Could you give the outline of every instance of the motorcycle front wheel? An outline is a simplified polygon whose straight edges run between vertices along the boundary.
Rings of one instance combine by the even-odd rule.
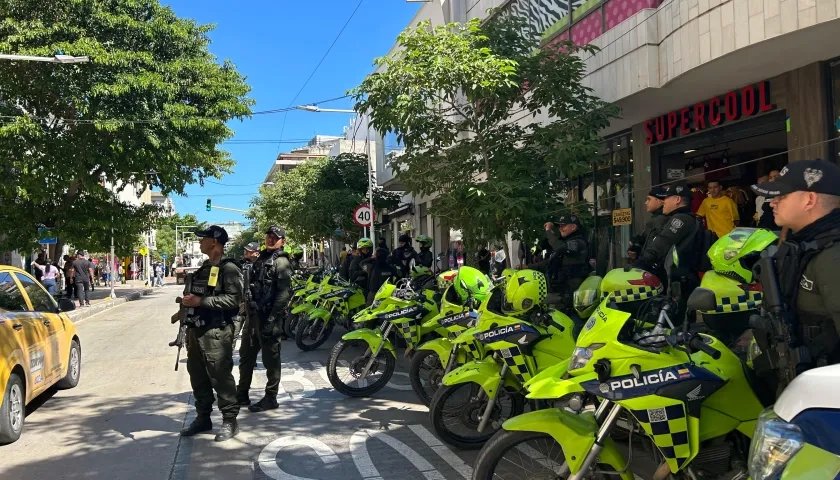
[[[541,432],[519,431],[509,431],[501,430],[487,442],[475,460],[472,480],[509,479],[564,479],[570,477],[570,471],[560,444],[549,435]],[[611,469],[609,465],[597,464],[587,479],[596,480],[619,480],[620,476],[608,473]]]
[[[328,322],[324,319],[320,318],[311,321],[307,318],[301,318],[297,326],[295,333],[295,342],[299,349],[303,351],[312,351],[323,345],[330,336],[334,327],[334,322]]]
[[[285,333],[288,338],[296,338],[296,329],[300,319],[300,314],[289,314],[286,319],[284,325],[284,329]]]
[[[418,350],[412,357],[409,367],[409,377],[412,388],[424,405],[429,407],[433,396],[440,387],[443,376],[445,370],[439,357],[435,351],[429,350]]]
[[[327,376],[332,386],[342,394],[352,397],[366,397],[372,395],[382,389],[388,383],[394,372],[396,364],[394,356],[388,349],[382,348],[374,360],[366,377],[362,377],[365,367],[370,360],[373,352],[366,341],[358,339],[353,340],[341,340],[332,348],[327,368]]]
[[[479,432],[478,428],[487,405],[488,399],[483,393],[481,386],[475,383],[463,383],[439,388],[432,399],[430,407],[430,418],[434,431],[441,440],[460,449],[469,450],[480,449],[501,427],[503,422],[524,412],[524,398],[521,394],[500,390],[494,400],[495,404],[490,413],[491,417],[487,423],[483,432]]]

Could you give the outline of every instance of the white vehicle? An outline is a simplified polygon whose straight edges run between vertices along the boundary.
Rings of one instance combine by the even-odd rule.
[[[774,405],[763,412],[758,421],[750,450],[749,471],[752,480],[789,479],[834,479],[840,475],[840,365],[832,365],[807,371],[798,376],[783,392]]]

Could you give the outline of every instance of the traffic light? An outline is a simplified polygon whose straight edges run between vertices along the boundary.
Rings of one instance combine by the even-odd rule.
[[[206,211],[211,211],[211,199],[208,198],[206,202]]]

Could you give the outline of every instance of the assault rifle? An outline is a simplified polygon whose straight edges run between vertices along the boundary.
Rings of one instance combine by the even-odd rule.
[[[183,298],[179,296],[176,299],[176,303],[181,305],[178,311],[171,316],[171,323],[174,324],[179,321],[179,329],[178,334],[175,340],[169,343],[170,348],[174,346],[178,348],[176,358],[175,371],[178,371],[181,349],[185,346],[186,340],[187,318],[193,313],[193,309],[182,305]],[[185,275],[185,292],[189,293],[192,289],[192,284],[193,274],[189,273]]]
[[[755,315],[750,318],[751,326],[762,333],[755,336],[756,341],[763,354],[754,361],[756,368],[764,367],[775,371],[779,381],[777,393],[781,391],[792,382],[800,370],[800,366],[810,362],[810,356],[806,347],[797,345],[793,320],[791,313],[781,293],[776,272],[775,259],[771,256],[763,256],[754,267],[754,274],[759,280],[763,287],[761,310],[765,314],[761,316]]]

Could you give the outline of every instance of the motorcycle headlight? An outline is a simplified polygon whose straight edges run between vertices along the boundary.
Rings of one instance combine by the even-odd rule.
[[[596,350],[604,346],[604,344],[592,344],[588,347],[576,347],[570,360],[569,367],[569,371],[570,371],[582,368],[586,366],[593,355],[594,350]]]
[[[795,425],[778,418],[772,407],[763,412],[759,418],[750,448],[749,465],[749,472],[752,480],[766,480],[775,479],[779,477],[787,462],[803,447],[805,442],[801,430]]]

